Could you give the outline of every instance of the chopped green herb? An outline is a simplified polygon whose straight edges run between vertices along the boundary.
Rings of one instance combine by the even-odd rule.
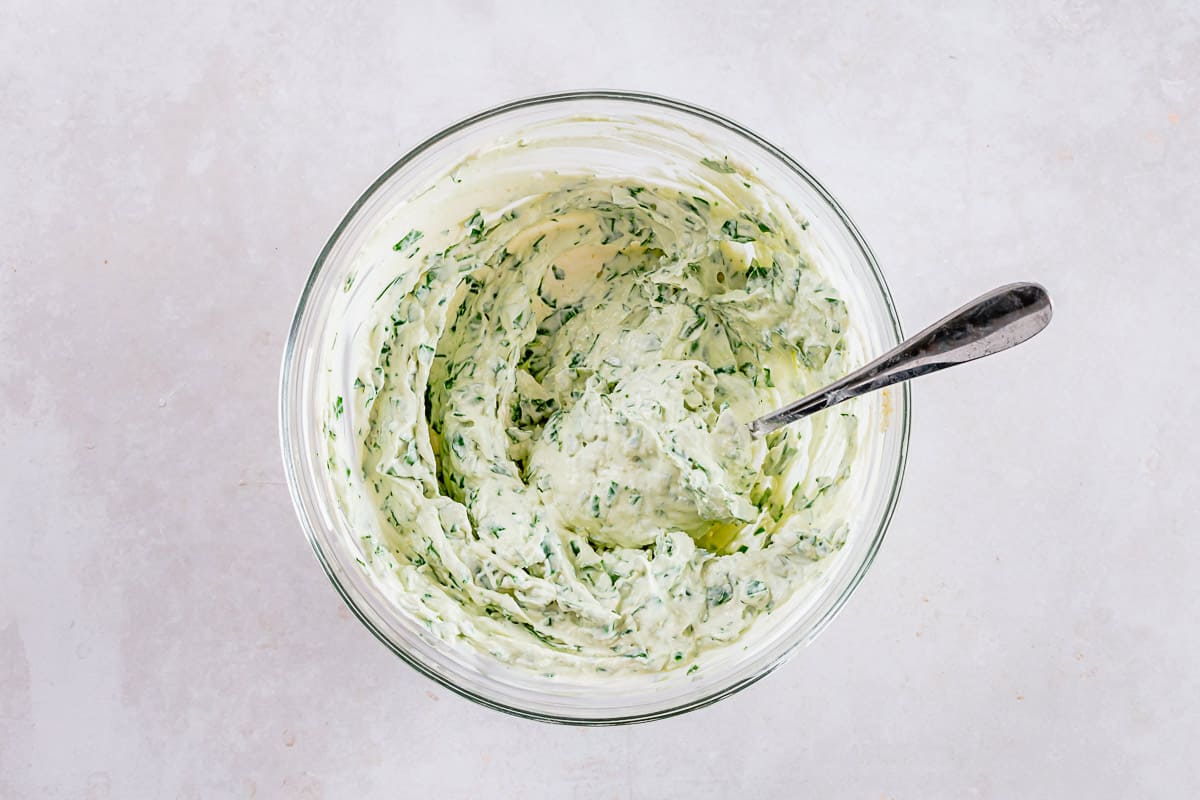
[[[722,232],[732,241],[740,243],[746,243],[756,241],[755,237],[739,233],[737,221],[731,219],[725,221],[721,227]]]
[[[729,163],[727,157],[723,157],[720,161],[708,158],[703,158],[699,161],[702,165],[716,172],[728,174],[736,171],[734,167]]]
[[[719,606],[729,601],[731,596],[729,587],[720,585],[708,587],[706,594],[706,600],[710,606]]]
[[[403,251],[408,247],[423,238],[423,232],[415,229],[409,231],[409,232],[392,246],[395,251]]]
[[[484,230],[484,219],[481,210],[476,210],[472,216],[464,223],[471,243],[477,243],[481,240]]]

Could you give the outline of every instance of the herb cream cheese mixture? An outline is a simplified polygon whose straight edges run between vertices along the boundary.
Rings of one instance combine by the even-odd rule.
[[[366,571],[397,605],[443,639],[467,644],[508,664],[549,675],[696,670],[700,655],[731,645],[814,579],[847,536],[842,488],[855,453],[855,417],[835,409],[759,439],[750,438],[745,423],[846,373],[848,310],[829,280],[804,217],[741,168],[722,158],[706,158],[679,172],[634,178],[499,169],[508,144],[471,158],[414,202],[397,207],[372,233],[377,258],[360,257],[358,268],[388,277],[369,293],[367,318],[354,320],[347,362],[323,387],[330,474]]]

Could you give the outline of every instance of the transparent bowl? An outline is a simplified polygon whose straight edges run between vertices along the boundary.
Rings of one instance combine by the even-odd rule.
[[[909,436],[910,398],[907,387],[894,388],[854,401],[860,440],[847,490],[860,499],[848,517],[850,534],[840,551],[827,557],[822,574],[752,628],[740,642],[721,649],[693,676],[680,671],[607,681],[549,678],[509,667],[467,646],[442,641],[391,602],[370,575],[359,568],[356,537],[348,530],[327,475],[318,380],[336,362],[349,358],[336,335],[356,325],[341,291],[352,271],[368,296],[395,273],[373,275],[356,261],[375,227],[402,201],[414,196],[464,158],[490,144],[552,133],[561,145],[548,151],[539,148],[532,169],[602,169],[634,176],[643,168],[664,166],[699,147],[754,169],[756,177],[806,215],[823,256],[823,266],[847,304],[851,317],[847,355],[853,365],[894,346],[903,337],[887,285],[863,237],[831,195],[795,160],[747,129],[712,112],[674,100],[642,94],[603,91],[555,94],[517,101],[480,113],[448,128],[413,149],[383,173],[352,206],[319,255],[299,301],[283,357],[280,397],[280,435],[288,484],[300,521],[321,565],[348,606],[371,632],[405,662],[445,687],[486,706],[528,718],[575,724],[611,724],[651,720],[701,707],[740,690],[772,671],[824,629],[861,581],[879,547],[899,496]],[[570,146],[576,133],[592,142],[590,151]],[[608,144],[595,150],[597,131]]]

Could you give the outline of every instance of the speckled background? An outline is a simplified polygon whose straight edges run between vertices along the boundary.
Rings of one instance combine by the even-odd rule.
[[[1200,7],[1195,3],[959,3],[902,11],[873,3],[502,4],[49,2],[7,2],[0,30],[0,790],[3,798],[426,797],[462,798],[1186,796],[1200,790],[1198,477],[1200,224]],[[820,642],[749,691],[685,718],[623,729],[575,730],[515,720],[456,698],[402,665],[349,616],[304,543],[283,483],[275,426],[277,368],[294,303],[317,251],[356,195],[409,146],[456,118],[504,100],[550,90],[603,86],[648,89],[706,105],[740,120],[797,155],[849,209],[878,253],[910,331],[990,286],[1018,278],[1044,281],[1058,303],[1052,329],[1019,351],[917,384],[911,462],[902,504],[872,573]]]

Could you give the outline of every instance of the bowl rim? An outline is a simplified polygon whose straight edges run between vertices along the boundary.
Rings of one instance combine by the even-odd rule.
[[[293,428],[288,415],[291,384],[289,378],[295,358],[298,334],[314,288],[332,250],[361,209],[400,170],[446,138],[473,125],[519,110],[575,101],[597,100],[622,102],[665,109],[698,117],[740,136],[768,152],[803,179],[833,211],[863,255],[880,292],[895,339],[901,342],[903,333],[890,288],[869,245],[847,213],[822,184],[791,156],[753,131],[712,110],[666,96],[636,91],[603,89],[566,91],[535,95],[502,103],[464,118],[421,141],[386,169],[354,202],[324,244],[302,290],[290,325],[281,362],[278,403],[278,426],[284,470],[294,509],[311,547],[324,572],[352,613],[378,640],[414,670],[456,694],[481,705],[524,719],[579,726],[619,725],[663,719],[706,707],[747,687],[775,671],[795,654],[802,644],[812,641],[839,613],[871,567],[895,513],[905,473],[911,427],[911,393],[908,383],[900,384],[900,434],[895,470],[890,482],[891,487],[879,524],[864,556],[844,588],[810,630],[759,671],[703,695],[667,708],[613,717],[568,716],[532,710],[477,694],[424,664],[395,643],[371,621],[338,578],[317,537],[314,522],[300,494],[297,460],[290,443]]]

